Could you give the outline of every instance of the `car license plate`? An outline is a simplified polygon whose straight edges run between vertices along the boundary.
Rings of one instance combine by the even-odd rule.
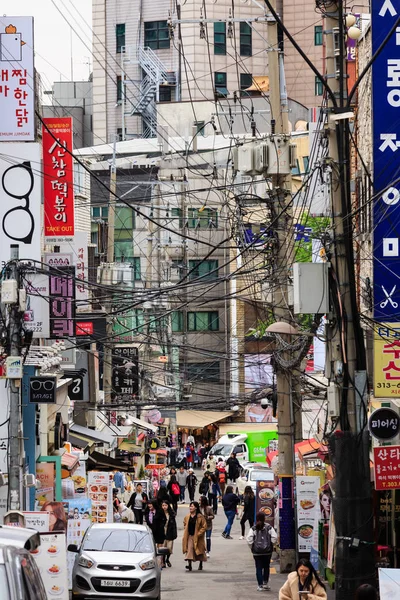
[[[116,580],[112,579],[114,580],[101,580],[101,586],[108,587],[130,587],[130,582],[128,581]]]

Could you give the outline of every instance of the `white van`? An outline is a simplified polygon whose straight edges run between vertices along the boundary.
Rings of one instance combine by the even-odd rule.
[[[209,454],[212,454],[217,462],[220,457],[226,462],[233,451],[236,455],[236,457],[241,464],[249,460],[249,450],[246,442],[247,438],[246,434],[228,434],[221,437],[211,449]]]

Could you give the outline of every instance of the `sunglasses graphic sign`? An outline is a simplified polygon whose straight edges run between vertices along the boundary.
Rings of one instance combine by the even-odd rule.
[[[38,376],[36,377],[31,377],[29,383],[29,402],[31,403],[52,404],[56,402],[56,377],[42,376]]]

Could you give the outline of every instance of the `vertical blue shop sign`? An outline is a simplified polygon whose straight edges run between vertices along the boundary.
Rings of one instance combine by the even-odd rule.
[[[380,321],[400,321],[400,27],[398,27],[389,38],[382,51],[375,60],[372,67],[373,127],[374,195],[373,209],[374,219],[374,254],[373,259],[374,281],[374,317]],[[372,0],[372,52],[375,53],[390,31],[400,14],[400,0]]]

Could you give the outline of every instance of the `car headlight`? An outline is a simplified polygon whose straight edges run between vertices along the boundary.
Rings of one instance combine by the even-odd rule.
[[[84,556],[81,556],[78,560],[78,565],[87,568],[91,568],[94,564],[94,562],[90,559]]]
[[[139,565],[142,570],[149,570],[155,568],[156,564],[154,559],[150,559],[139,564]]]

